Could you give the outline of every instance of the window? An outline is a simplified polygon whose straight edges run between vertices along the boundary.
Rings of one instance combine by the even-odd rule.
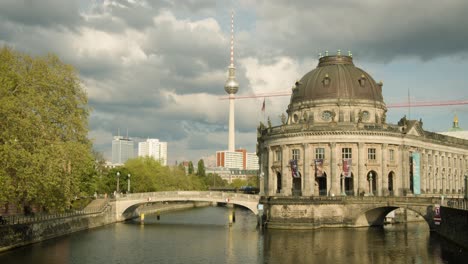
[[[315,158],[318,159],[325,159],[325,149],[323,148],[316,148],[315,151]]]
[[[374,148],[368,148],[368,160],[376,160],[376,149]]]
[[[292,159],[295,160],[299,160],[300,158],[300,150],[298,149],[293,149],[292,152]]]
[[[281,150],[276,150],[275,157],[275,161],[281,161],[282,159],[282,154]]]
[[[394,149],[389,149],[389,160],[393,162],[395,160],[394,153]]]
[[[342,158],[345,159],[351,159],[352,157],[352,148],[342,148]]]

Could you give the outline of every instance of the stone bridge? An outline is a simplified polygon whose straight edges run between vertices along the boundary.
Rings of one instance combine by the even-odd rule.
[[[434,205],[442,203],[440,198],[424,197],[383,197],[373,196],[365,197],[347,196],[325,197],[320,196],[308,197],[289,197],[281,196],[261,197],[257,195],[228,192],[210,191],[174,191],[170,192],[159,192],[135,193],[117,197],[115,203],[115,216],[118,221],[134,217],[136,208],[143,204],[155,202],[187,201],[227,203],[245,207],[252,211],[255,215],[259,214],[258,207],[259,203],[263,204],[263,212],[268,228],[280,228],[291,229],[295,228],[306,229],[311,229],[323,227],[359,227],[383,225],[385,217],[389,212],[399,208],[404,208],[416,212],[424,218],[432,230],[434,226]]]
[[[134,216],[135,209],[139,206],[143,204],[155,202],[187,201],[208,202],[230,203],[247,208],[257,215],[258,211],[257,207],[260,197],[257,195],[228,192],[206,191],[173,191],[171,192],[158,192],[134,193],[116,197],[115,207],[116,219],[120,221]]]
[[[424,218],[431,229],[434,229],[434,204],[440,204],[440,198],[408,197],[299,197],[278,197],[262,197],[260,203],[265,204],[265,209],[266,221],[268,228],[293,229],[311,229],[323,227],[354,227],[377,226],[383,225],[385,217],[389,212],[399,208],[405,208],[415,212]]]

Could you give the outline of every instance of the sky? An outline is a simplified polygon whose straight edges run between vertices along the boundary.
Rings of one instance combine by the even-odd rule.
[[[339,48],[344,55],[351,50],[355,65],[371,74],[376,81],[383,80],[383,98],[386,104],[423,101],[468,100],[468,0],[375,1],[371,0],[325,0],[321,1],[305,0],[105,0],[0,0],[0,43],[34,56],[43,56],[49,53],[57,54],[65,63],[73,65],[78,71],[92,108],[89,123],[89,136],[97,150],[110,160],[112,137],[119,133],[140,140],[155,138],[168,142],[168,164],[189,160],[196,162],[202,158],[210,165],[217,150],[226,150],[228,142],[228,103],[224,89],[229,61],[231,11],[235,13],[234,31],[235,45],[234,57],[237,77],[240,87],[237,95],[245,95],[290,91],[295,81],[316,67],[319,53],[335,54]],[[279,116],[286,111],[290,97],[265,97],[265,112],[260,111],[264,98],[236,99],[236,148],[245,148],[250,152],[255,152],[257,123],[270,117],[274,126],[280,124]],[[413,119],[423,119],[425,130],[437,132],[448,130],[452,125],[453,117],[457,113],[461,128],[468,129],[468,105],[455,106],[414,108],[389,108],[386,122],[395,123],[405,115]]]

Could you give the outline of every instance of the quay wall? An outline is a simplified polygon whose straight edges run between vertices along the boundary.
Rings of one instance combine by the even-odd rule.
[[[468,210],[459,209],[442,206],[441,205],[440,210],[441,219],[440,224],[435,226],[435,232],[445,238],[451,241],[464,248],[468,248]]]
[[[0,252],[42,241],[61,236],[118,222],[115,210],[115,200],[101,212],[81,215],[71,216],[60,218],[47,219],[39,221],[8,225],[0,225]],[[196,202],[194,203],[166,204],[162,203],[150,204],[137,208],[136,212],[149,213],[164,212],[211,205],[211,203],[203,202]]]
[[[109,206],[101,212],[81,215],[71,216],[60,218],[49,219],[33,222],[8,225],[0,225],[0,252],[53,238],[84,230],[93,228],[113,223],[115,223],[115,217],[113,211],[116,206]]]

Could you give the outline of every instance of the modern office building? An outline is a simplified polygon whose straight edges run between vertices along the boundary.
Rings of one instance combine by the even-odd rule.
[[[162,142],[158,140],[160,139],[148,139],[144,142],[140,142],[138,145],[138,156],[141,157],[146,157],[144,156],[151,157],[159,162],[160,160],[161,165],[167,166],[167,142]]]
[[[117,165],[121,165],[125,163],[128,159],[134,158],[134,141],[131,139],[127,137],[119,136],[115,136],[113,137],[112,146],[112,164]]]
[[[244,149],[238,149],[233,152],[229,151],[216,151],[216,167],[221,167],[233,169],[248,170],[258,170],[259,166],[258,160],[258,156],[254,153],[249,153]]]

